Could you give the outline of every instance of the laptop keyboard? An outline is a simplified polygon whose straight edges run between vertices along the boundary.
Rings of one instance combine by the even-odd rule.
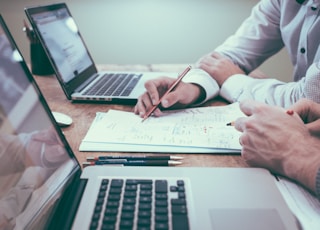
[[[91,222],[90,229],[157,229],[174,229],[172,230],[180,229],[189,230],[188,213],[185,190],[185,181],[179,179],[175,180],[171,180],[120,179],[103,179],[100,188],[97,198],[95,207]]]
[[[142,74],[136,75],[138,74],[120,73],[115,74],[113,73],[109,73],[111,74],[106,74],[101,77],[100,78],[97,82],[84,92],[85,95],[94,96],[94,95],[99,96],[128,96],[142,76]]]

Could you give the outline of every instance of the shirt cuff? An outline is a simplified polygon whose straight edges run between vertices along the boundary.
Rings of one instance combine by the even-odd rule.
[[[193,69],[183,78],[183,82],[196,84],[203,88],[206,94],[205,99],[202,101],[198,103],[201,104],[213,98],[219,94],[220,89],[218,84],[215,79],[212,78],[208,73],[201,69]]]
[[[241,95],[247,92],[243,89],[247,86],[254,80],[253,78],[246,75],[240,74],[235,74],[227,79],[223,84],[220,90],[220,96],[232,103],[234,102],[238,102]],[[250,98],[250,93],[246,96]]]

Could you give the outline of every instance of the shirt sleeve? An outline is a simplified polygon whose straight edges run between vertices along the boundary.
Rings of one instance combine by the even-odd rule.
[[[284,46],[279,25],[281,12],[280,11],[280,1],[262,0],[253,8],[250,16],[243,22],[234,35],[230,36],[224,43],[215,49],[215,51],[228,57],[248,74],[255,69],[268,58],[279,51]]]
[[[273,105],[277,105],[283,107],[287,107],[293,104],[302,98],[307,98],[320,104],[320,62],[311,64],[305,76],[300,81],[287,83],[274,79],[257,79],[241,74],[234,75],[225,81],[221,88],[220,93],[221,96],[230,102],[241,101],[245,99],[251,99]]]
[[[206,94],[204,101],[200,102],[199,104],[203,103],[208,100],[218,95],[220,90],[219,86],[215,79],[212,78],[208,73],[201,69],[191,69],[191,71],[183,78],[183,82],[196,84],[203,88]]]

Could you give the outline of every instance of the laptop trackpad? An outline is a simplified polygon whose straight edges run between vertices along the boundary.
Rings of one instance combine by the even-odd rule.
[[[236,209],[238,210],[232,209],[209,209],[212,226],[212,229],[235,230],[243,229],[248,230],[271,230],[269,229],[276,230],[281,230],[285,229],[284,225],[281,219],[276,210],[266,209]]]

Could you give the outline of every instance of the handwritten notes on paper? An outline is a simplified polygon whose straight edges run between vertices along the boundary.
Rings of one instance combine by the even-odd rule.
[[[160,117],[151,117],[142,122],[140,117],[130,112],[111,110],[106,113],[97,113],[96,117],[81,144],[80,151],[122,151],[161,152],[163,148],[165,153],[167,151],[176,152],[188,152],[187,147],[192,152],[216,152],[220,150],[223,152],[240,152],[241,147],[239,143],[240,132],[236,131],[234,127],[226,126],[227,123],[243,115],[239,108],[239,104],[235,103],[227,106],[209,107],[200,107],[181,110],[167,111]]]

